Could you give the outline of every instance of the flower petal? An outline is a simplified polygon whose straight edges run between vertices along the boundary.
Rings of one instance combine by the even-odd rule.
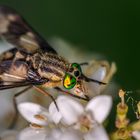
[[[62,129],[64,130],[58,129],[54,129],[46,136],[46,140],[81,140],[82,134],[80,132],[73,129]]]
[[[49,132],[51,133],[47,133],[49,134],[47,135],[45,140],[60,140],[60,138],[63,133],[61,129],[59,129],[55,128],[57,129],[53,129]]]
[[[114,62],[112,64],[111,62],[111,66],[108,62],[109,61],[98,61],[92,60],[94,61],[90,61],[88,66],[87,66],[85,74],[87,75],[85,76],[92,78],[103,82],[108,83],[116,71],[116,66]],[[90,97],[94,97],[95,95],[99,95],[102,91],[109,86],[110,88],[110,85],[105,85],[99,84],[92,82],[88,83],[90,82],[86,83],[85,83],[88,90],[88,94]]]
[[[96,80],[101,81],[103,81],[105,78],[107,74],[107,69],[109,64],[104,62],[105,61],[92,61],[89,63],[89,67],[88,65],[86,72],[87,70],[86,74],[88,78],[89,77]],[[86,87],[88,88],[90,97],[92,97],[96,95],[100,94],[100,93],[102,89],[105,85],[101,85],[97,83],[93,82],[89,82],[91,83],[86,83]]]
[[[105,79],[106,73],[106,67],[100,66],[102,67],[98,68],[98,70],[94,72],[91,76],[91,78],[99,81],[103,81],[104,77]],[[101,87],[104,86],[97,83],[91,82],[89,84],[91,92],[93,92],[93,95],[97,95],[100,94],[101,90]]]
[[[38,104],[33,103],[29,102],[26,102],[18,104],[18,109],[22,116],[29,122],[34,123],[40,125],[47,125],[47,124],[49,120],[48,121],[49,117],[49,114],[48,114],[46,109]],[[34,116],[38,116],[36,115],[42,115],[42,119],[38,117],[38,118]]]
[[[101,96],[97,96],[92,99],[87,105],[86,107],[86,111],[88,111],[92,113],[93,119],[97,121],[98,123],[102,123],[106,118],[109,113],[112,106],[112,100],[111,96],[105,95],[99,95]]]
[[[18,136],[17,137],[18,140],[45,140],[47,134],[47,130],[45,129],[34,129],[29,127],[27,128],[26,128],[20,132]]]
[[[16,138],[17,133],[18,135],[18,131],[12,130],[8,130],[4,131],[4,132],[0,134],[0,140],[15,140]]]
[[[78,118],[82,113],[83,115],[84,110],[83,106],[79,103],[71,98],[67,96],[59,96],[56,101],[57,104],[59,108],[59,111],[61,114],[62,115],[61,122],[65,124],[70,125],[76,122],[77,122]],[[58,119],[56,115],[56,110],[54,111],[54,115],[53,113],[53,109],[55,109],[51,106],[54,106],[54,103],[52,102],[49,108],[49,112],[51,113],[52,118],[55,118],[55,116],[57,120]]]
[[[101,81],[105,78],[106,74],[106,68],[104,66],[100,66],[98,69],[98,70],[95,71],[91,76],[91,78]]]
[[[140,140],[140,131],[134,131],[133,133],[132,131],[132,135],[136,140]]]
[[[49,113],[53,122],[56,124],[58,124],[60,121],[62,117],[62,113],[61,115],[60,111],[58,111],[55,104],[53,103],[55,102],[52,102],[49,107]]]
[[[84,136],[78,131],[73,129],[67,129],[67,130],[63,132],[63,134],[60,139],[63,140],[82,140],[80,139]]]
[[[84,135],[84,140],[94,140],[92,139],[97,140],[109,140],[109,139],[105,130],[103,127],[98,125],[98,126],[91,130],[91,131]]]

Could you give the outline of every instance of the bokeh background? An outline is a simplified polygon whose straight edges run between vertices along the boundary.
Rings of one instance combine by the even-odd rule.
[[[103,55],[107,60],[116,62],[118,70],[115,76],[115,80],[123,89],[130,90],[135,90],[140,89],[140,26],[140,1],[136,0],[133,1],[121,0],[114,1],[110,0],[86,0],[88,1],[82,0],[42,0],[38,1],[32,0],[0,0],[0,4],[7,5],[14,8],[21,13],[30,24],[46,38],[50,38],[56,36],[61,38],[70,42],[76,46],[80,46],[84,51],[96,53]],[[139,98],[140,93],[137,93]]]

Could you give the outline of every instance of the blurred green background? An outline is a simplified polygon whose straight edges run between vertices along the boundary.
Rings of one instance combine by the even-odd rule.
[[[84,50],[96,52],[103,55],[107,56],[107,60],[114,61],[117,63],[118,70],[115,76],[116,81],[126,90],[134,90],[140,88],[139,79],[140,81],[140,64],[139,60],[140,52],[140,1],[129,1],[119,0],[115,1],[109,0],[103,1],[105,0],[66,0],[42,0],[38,1],[32,0],[0,0],[0,4],[7,5],[14,8],[21,13],[30,24],[45,37],[48,38],[55,36],[60,37],[78,46],[87,46],[82,48]]]

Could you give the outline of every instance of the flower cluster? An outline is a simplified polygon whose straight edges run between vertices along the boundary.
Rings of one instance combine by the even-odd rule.
[[[125,101],[125,98],[126,92],[122,90],[119,91],[119,96],[121,99],[120,103],[118,103],[117,107],[116,122],[115,122],[117,130],[112,133],[111,138],[113,140],[121,140],[119,139],[126,140],[133,140],[134,137],[136,140],[140,140],[140,121],[139,121],[140,107],[139,109],[140,104],[139,102],[135,104],[137,104],[137,111],[135,112],[137,117],[138,117],[138,121],[136,121],[132,123],[130,121],[127,116],[127,115],[129,108],[129,107]],[[130,96],[129,95],[129,100],[131,97],[132,103],[133,103],[134,101],[134,99]],[[134,108],[134,104],[131,104],[133,105]]]
[[[30,139],[34,139],[34,137],[38,137],[40,140],[45,138],[47,140],[54,140],[63,139],[68,140],[72,138],[74,139],[72,140],[79,140],[82,138],[81,137],[86,140],[98,139],[103,140],[107,140],[109,139],[105,130],[102,124],[106,118],[110,111],[112,105],[112,101],[111,97],[106,95],[98,96],[94,98],[84,107],[77,101],[67,96],[62,96],[57,97],[56,102],[59,108],[59,110],[58,111],[53,101],[50,105],[48,110],[38,104],[33,103],[29,102],[21,103],[18,105],[18,109],[24,118],[30,122],[31,123],[30,128],[26,128],[25,130],[21,131],[17,139],[22,140],[26,138]],[[57,127],[59,123],[60,128],[56,127],[57,124]],[[47,132],[51,131],[51,133]]]

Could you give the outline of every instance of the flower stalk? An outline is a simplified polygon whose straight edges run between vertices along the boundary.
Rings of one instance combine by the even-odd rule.
[[[122,90],[119,91],[119,96],[121,100],[119,104],[118,102],[117,109],[117,111],[115,112],[117,112],[115,125],[117,129],[112,135],[111,138],[113,140],[131,140],[132,138],[131,139],[131,134],[132,130],[131,129],[128,125],[129,123],[129,119],[127,117],[128,107],[126,103],[125,102],[125,97],[124,99],[125,94],[126,93]]]

